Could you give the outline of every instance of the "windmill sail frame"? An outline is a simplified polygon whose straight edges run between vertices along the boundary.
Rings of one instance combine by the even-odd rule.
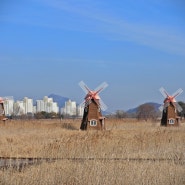
[[[80,128],[82,130],[104,130],[105,128],[105,116],[104,118],[100,110],[106,110],[107,108],[107,107],[104,102],[103,102],[99,96],[99,93],[103,91],[103,90],[109,85],[105,82],[99,85],[96,89],[92,91],[82,80],[79,84],[79,85],[86,94],[85,99],[80,105],[84,107],[84,111],[82,120]]]

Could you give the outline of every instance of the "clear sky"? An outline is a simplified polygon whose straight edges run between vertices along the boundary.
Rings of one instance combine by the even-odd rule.
[[[181,87],[185,91],[185,1],[181,0],[90,0],[0,0],[0,71],[1,83],[0,96],[13,96],[16,98],[22,98],[25,96],[36,99],[41,98],[46,95],[53,93],[67,97],[80,103],[83,101],[84,93],[78,84],[82,80],[92,89],[96,88],[99,84],[105,81],[109,84],[108,88],[100,94],[101,98],[111,111],[119,109],[126,110],[137,106],[146,102],[153,102],[162,103],[163,98],[158,89],[162,86],[170,93],[172,93]],[[184,93],[176,99],[185,101],[185,92]]]

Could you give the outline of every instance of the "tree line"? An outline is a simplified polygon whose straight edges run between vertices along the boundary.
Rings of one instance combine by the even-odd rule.
[[[133,113],[129,113],[122,110],[118,110],[115,112],[116,113],[109,116],[117,118],[119,119],[126,118],[137,118],[139,120],[144,120],[146,121],[150,119],[151,120],[157,120],[160,116],[161,118],[161,112],[158,110],[155,109],[157,108],[153,105],[149,103],[144,103],[146,104],[143,104],[138,107],[137,108],[135,112]],[[185,118],[185,102],[179,101],[181,102],[178,102],[179,104],[182,108],[183,109],[182,112],[178,112],[178,116],[183,117]]]
[[[143,104],[138,107],[137,108],[135,112],[131,113],[126,112],[123,110],[118,110],[113,114],[109,114],[105,116],[107,117],[120,119],[127,118],[136,118],[139,120],[146,120],[144,121],[151,120],[156,120],[161,117],[161,112],[158,110],[155,109],[157,108],[153,105],[149,103],[144,103],[146,104]],[[33,114],[23,115],[18,116],[12,115],[11,118],[16,119],[16,118],[21,119],[54,119],[69,118],[73,118],[73,119],[78,117],[80,116],[76,116],[64,115],[59,113],[51,112],[50,113],[43,111]],[[185,118],[185,102],[180,101],[179,104],[182,108],[183,109],[182,112],[178,112],[178,116],[183,117]]]

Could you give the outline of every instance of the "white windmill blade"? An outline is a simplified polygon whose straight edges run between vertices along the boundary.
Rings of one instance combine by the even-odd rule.
[[[163,96],[165,98],[169,96],[168,92],[167,92],[162,86],[159,90]]]
[[[94,91],[98,92],[99,93],[105,89],[107,86],[108,88],[108,84],[105,82],[104,82],[98,86]]]
[[[163,109],[166,109],[170,104],[171,103],[168,102],[164,103]]]
[[[169,106],[169,102],[167,102],[163,104],[159,107],[159,109],[161,112]]]
[[[176,110],[177,108],[178,112],[182,112],[183,110],[181,106],[176,102],[175,101]]]
[[[89,100],[88,102],[84,101],[80,104],[80,107],[84,108],[85,107],[89,105],[90,104]]]
[[[78,105],[81,107],[84,108],[85,106],[85,101],[84,101]]]
[[[83,101],[79,106],[83,108],[87,106],[89,104],[85,101]]]
[[[107,110],[108,107],[107,106],[101,99],[99,101],[101,109],[104,111]]]
[[[82,81],[81,82],[80,80],[79,85],[86,94],[89,93],[90,90],[86,84]]]
[[[87,107],[91,102],[91,100],[87,100],[89,101],[83,101],[79,106],[83,108]]]
[[[180,95],[183,91],[180,87],[175,93],[172,94],[174,95],[172,95],[174,98]]]
[[[161,105],[158,109],[162,112],[164,108],[164,105]]]

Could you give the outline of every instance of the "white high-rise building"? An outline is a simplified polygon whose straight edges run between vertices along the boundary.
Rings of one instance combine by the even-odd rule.
[[[53,112],[57,113],[59,112],[59,108],[57,104],[57,102],[53,102],[53,98],[49,98],[46,96],[44,96],[43,100],[37,100],[36,103],[36,111],[39,112],[43,111],[45,112],[49,112],[47,113]]]
[[[8,99],[4,101],[4,105],[5,113],[6,116],[11,116],[13,114],[13,110],[14,100],[12,99]]]
[[[26,97],[23,99],[25,111],[25,114],[32,113],[33,113],[33,99],[30,99]]]
[[[82,117],[84,112],[84,107],[83,107],[79,105],[78,107],[77,105],[77,115],[80,117]]]
[[[33,114],[33,99],[27,98],[29,97],[23,97],[25,98],[21,101],[16,101],[13,106],[13,111],[14,115],[20,116],[21,115],[30,113]]]
[[[33,106],[33,112],[34,114],[38,111],[36,111],[36,106]]]
[[[57,102],[53,102],[52,108],[52,112],[59,113],[59,108]]]
[[[45,111],[44,101],[42,100],[36,100],[36,112],[40,112]]]
[[[24,102],[22,101],[16,101],[14,104],[13,109],[14,107],[14,115],[19,116],[25,114],[25,109]]]
[[[49,112],[47,113],[52,112],[52,110],[51,112],[52,108],[53,98],[49,98],[46,96],[45,95],[43,99],[44,103],[44,108],[45,112]]]
[[[69,98],[69,100],[65,102],[65,106],[63,110],[63,113],[67,115],[74,116],[76,116],[77,112],[76,111],[76,102],[75,101],[71,101]]]

